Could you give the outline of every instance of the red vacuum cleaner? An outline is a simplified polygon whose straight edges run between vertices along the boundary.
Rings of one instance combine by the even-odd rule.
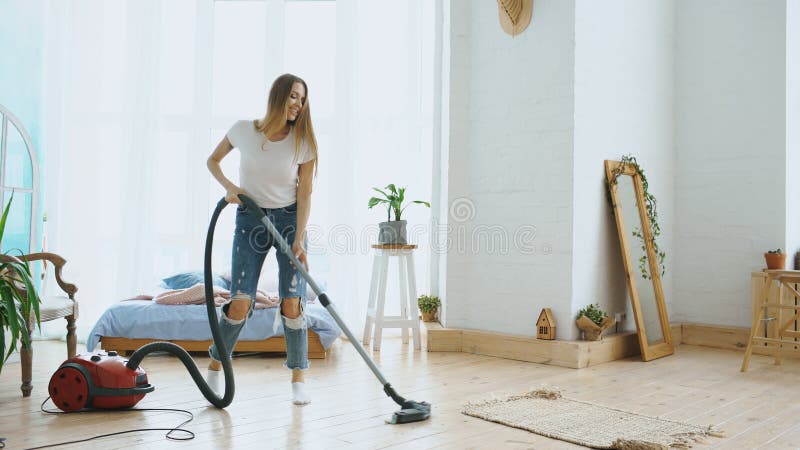
[[[128,358],[123,358],[114,351],[85,353],[66,360],[52,376],[48,388],[49,393],[55,405],[64,412],[75,412],[86,408],[93,409],[122,409],[134,407],[147,393],[154,391],[154,386],[149,384],[145,370],[139,366],[144,357],[153,352],[167,352],[179,358],[183,363],[201,392],[211,404],[219,408],[224,408],[232,402],[234,395],[234,379],[230,356],[221,339],[215,305],[213,299],[213,289],[211,263],[213,236],[218,218],[227,203],[223,198],[218,204],[212,216],[207,235],[205,251],[204,274],[206,304],[208,317],[213,339],[219,350],[225,378],[225,391],[222,397],[212,390],[203,377],[190,354],[181,347],[169,342],[156,342],[145,345],[138,349]]]
[[[72,412],[87,408],[112,409],[130,408],[140,401],[144,395],[153,391],[155,387],[148,383],[146,372],[141,368],[131,369],[126,366],[128,361],[113,351],[81,354],[65,361],[51,377],[48,390],[53,403],[60,409],[66,412]]]
[[[148,383],[146,373],[139,365],[146,355],[155,351],[171,353],[180,359],[207,400],[218,408],[224,408],[232,402],[234,394],[234,379],[230,356],[221,339],[214,301],[211,264],[213,237],[219,215],[228,203],[223,197],[212,214],[205,245],[204,276],[206,306],[213,339],[219,351],[225,379],[225,391],[222,398],[209,387],[190,355],[181,347],[169,342],[154,342],[139,348],[127,360],[112,351],[81,354],[64,362],[51,378],[49,386],[49,393],[57,407],[66,412],[78,411],[85,408],[120,409],[132,407],[155,388]],[[322,291],[294,255],[289,244],[283,238],[258,205],[247,196],[239,195],[240,199],[248,209],[261,214],[261,221],[317,295],[320,302],[334,319],[384,388],[385,393],[401,406],[388,422],[394,424],[409,423],[428,419],[431,411],[431,404],[406,399],[399,395],[383,375],[338,314],[327,294]]]

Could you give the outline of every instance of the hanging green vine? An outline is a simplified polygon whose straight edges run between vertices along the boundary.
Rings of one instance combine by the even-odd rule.
[[[652,241],[658,264],[661,276],[665,274],[666,270],[664,262],[665,260],[665,252],[661,251],[657,243],[656,238],[660,236],[661,230],[658,221],[656,198],[649,191],[648,181],[643,170],[639,165],[635,157],[631,155],[624,155],[620,160],[621,164],[612,171],[612,180],[608,183],[612,185],[617,185],[617,178],[624,173],[626,167],[632,167],[639,175],[642,181],[645,203],[647,214],[651,227]],[[635,227],[632,232],[633,236],[639,239],[644,255],[639,258],[639,268],[643,279],[651,279],[648,268],[647,259],[647,251],[644,236],[639,227]]]

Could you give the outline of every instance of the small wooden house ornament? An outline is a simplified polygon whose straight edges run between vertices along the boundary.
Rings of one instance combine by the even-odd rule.
[[[552,313],[549,308],[543,308],[537,321],[537,339],[554,340],[556,336],[556,324]]]

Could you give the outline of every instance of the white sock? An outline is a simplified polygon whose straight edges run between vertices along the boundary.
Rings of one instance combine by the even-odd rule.
[[[221,388],[222,381],[223,377],[223,373],[221,370],[217,370],[207,369],[206,380],[210,388],[218,395],[222,395]]]
[[[307,393],[305,389],[305,384],[302,382],[292,382],[293,403],[296,405],[302,405],[310,403],[311,401],[310,397]]]

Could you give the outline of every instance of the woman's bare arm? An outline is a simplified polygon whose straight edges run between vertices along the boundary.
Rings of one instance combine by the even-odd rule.
[[[226,135],[219,143],[207,160],[207,167],[216,180],[226,189],[226,201],[233,203],[242,204],[238,197],[238,194],[246,194],[246,192],[237,186],[224,175],[220,163],[230,152],[233,148]]]
[[[314,166],[313,160],[300,165],[298,177],[299,177],[297,196],[297,226],[293,248],[295,255],[305,266],[308,271],[309,268],[305,252],[305,240],[306,228],[310,214],[311,197]]]

